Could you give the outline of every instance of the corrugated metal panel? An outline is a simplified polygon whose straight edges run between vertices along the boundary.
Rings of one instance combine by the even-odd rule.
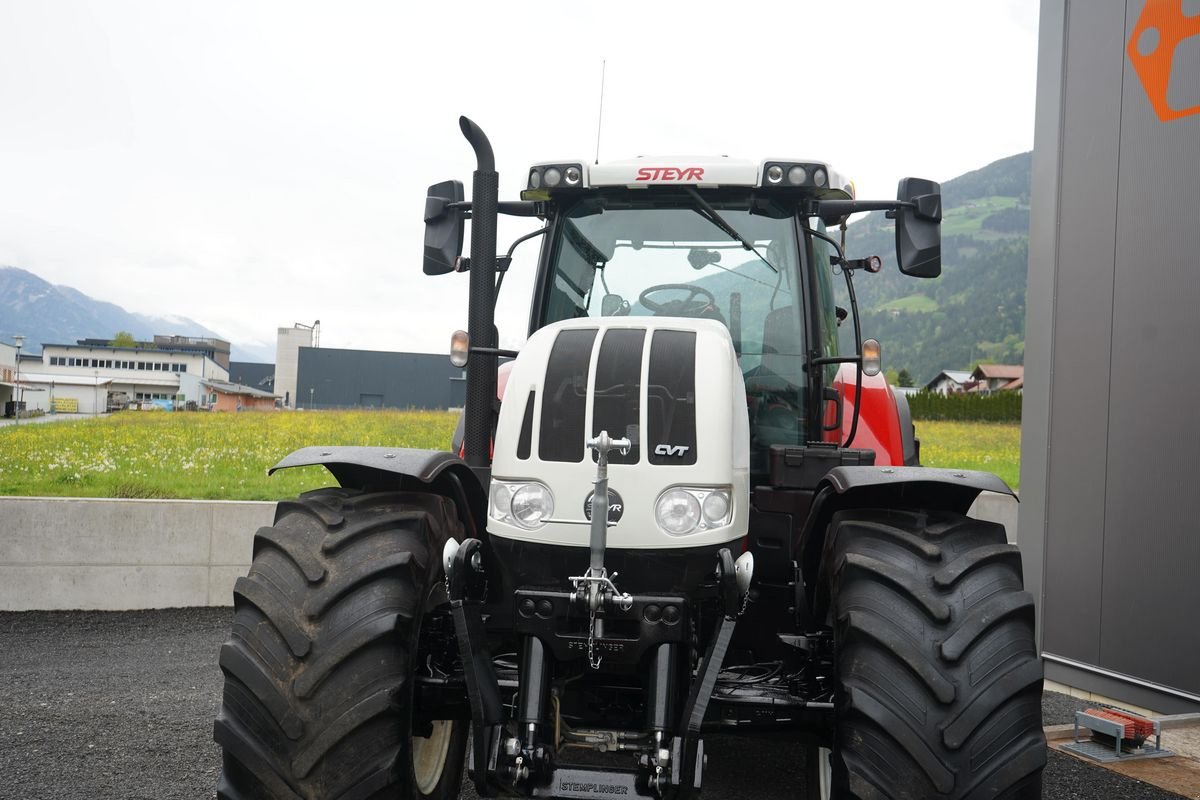
[[[1154,111],[1129,59],[1124,59],[1118,206],[1116,233],[1107,489],[1100,666],[1200,694],[1200,625],[1191,617],[1200,607],[1200,525],[1194,502],[1200,431],[1195,408],[1200,376],[1196,347],[1200,337],[1200,270],[1200,115],[1162,123]],[[1129,41],[1143,3],[1130,1],[1124,40]],[[1191,80],[1200,84],[1200,63],[1180,62],[1178,50],[1173,70],[1192,69]],[[1152,605],[1159,613],[1145,613]]]
[[[1043,5],[1033,206],[1027,372],[1023,441],[1023,505],[1020,538],[1042,582],[1043,650],[1070,660],[1047,663],[1082,688],[1165,709],[1144,697],[1149,692],[1174,709],[1200,693],[1200,628],[1190,619],[1200,604],[1200,534],[1189,477],[1200,442],[1194,399],[1200,392],[1200,365],[1194,350],[1200,335],[1200,275],[1195,266],[1200,248],[1200,115],[1163,121],[1150,102],[1126,50],[1146,0],[1047,1]],[[1050,165],[1055,175],[1038,175],[1038,166]],[[1175,67],[1196,70],[1185,57]]]
[[[1059,240],[1057,250],[1057,289],[1053,323],[1053,384],[1050,414],[1051,445],[1049,462],[1044,631],[1044,649],[1091,664],[1099,658],[1102,549],[1107,442],[1110,321],[1114,264],[1113,227],[1116,222],[1117,161],[1119,150],[1120,95],[1111,88],[1120,85],[1123,53],[1124,11],[1117,2],[1101,2],[1068,17],[1062,133]]]
[[[302,347],[299,352],[295,401],[298,407],[305,408],[311,406],[318,409],[368,407],[427,409],[454,408],[456,397],[451,380],[462,377],[463,371],[450,364],[447,355]]]

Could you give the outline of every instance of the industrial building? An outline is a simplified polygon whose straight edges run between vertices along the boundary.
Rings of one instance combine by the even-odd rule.
[[[137,348],[154,350],[192,353],[206,356],[225,369],[229,369],[231,346],[228,341],[213,338],[191,337],[175,335],[155,335],[150,342],[141,341],[134,343]],[[112,344],[108,339],[84,338],[76,341],[81,345],[104,347]]]
[[[321,409],[342,408],[385,408],[444,409],[462,407],[465,396],[464,370],[450,365],[448,355],[302,347],[298,351],[296,407]]]
[[[290,327],[281,327],[277,329],[277,342],[274,381],[274,391],[282,400],[283,408],[297,409],[297,384],[298,352],[301,347],[319,347],[320,320],[317,320],[312,326],[297,323]]]
[[[0,341],[0,413],[5,413],[1,410],[8,408],[8,403],[14,401],[16,394],[16,373],[17,347]]]
[[[1200,391],[1195,342],[1200,341],[1200,288],[1194,263],[1200,247],[1200,35],[1184,4],[1125,0],[1043,0],[1041,5],[1037,105],[1032,181],[1019,533],[1027,584],[1038,599],[1041,646],[1048,681],[1168,714],[1200,711],[1200,575],[1200,535],[1191,483],[1200,440],[1194,402]]]
[[[255,362],[231,361],[229,365],[229,377],[232,382],[252,387],[264,391],[274,392],[275,364]]]
[[[88,414],[104,412],[109,407],[109,395],[123,395],[131,402],[157,403],[169,408],[182,403],[194,403],[197,408],[206,406],[208,393],[201,383],[206,380],[229,380],[228,370],[216,362],[210,354],[197,348],[159,349],[152,346],[117,347],[100,340],[85,339],[74,345],[43,343],[41,356],[21,357],[21,381],[23,398],[28,410],[59,411]]]

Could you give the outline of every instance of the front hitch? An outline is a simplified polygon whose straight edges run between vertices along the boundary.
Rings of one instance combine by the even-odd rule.
[[[602,659],[595,655],[595,640],[604,638],[604,620],[602,615],[605,610],[616,608],[626,612],[633,606],[633,598],[627,593],[620,592],[613,580],[618,576],[616,572],[610,577],[604,565],[607,537],[609,503],[607,469],[609,452],[616,449],[623,455],[628,453],[632,443],[628,438],[612,439],[606,430],[585,443],[597,453],[597,476],[594,482],[589,546],[590,554],[589,568],[584,575],[569,578],[575,588],[576,601],[585,605],[589,614],[588,662],[591,669],[598,669]]]

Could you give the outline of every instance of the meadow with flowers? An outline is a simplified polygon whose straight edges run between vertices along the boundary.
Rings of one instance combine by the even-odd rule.
[[[284,470],[268,478],[265,471],[293,450],[312,445],[351,445],[448,449],[458,415],[448,412],[354,411],[208,413],[124,412],[106,417],[0,427],[0,495],[253,500],[276,500],[335,483],[324,467],[307,467]]]
[[[0,495],[251,500],[276,500],[335,483],[323,467],[292,468],[267,477],[267,469],[293,450],[312,445],[350,445],[448,449],[457,420],[457,413],[371,410],[225,414],[213,413],[124,412],[106,417],[0,427]],[[1019,482],[1020,426],[1014,424],[917,421],[923,465],[992,471],[1016,488]]]

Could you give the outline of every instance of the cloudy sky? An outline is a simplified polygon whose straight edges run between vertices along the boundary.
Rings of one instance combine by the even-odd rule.
[[[0,261],[141,313],[190,316],[238,343],[273,346],[276,327],[321,319],[322,346],[444,352],[452,329],[466,326],[467,277],[420,274],[424,187],[454,177],[469,185],[474,156],[458,132],[457,115],[466,114],[484,126],[496,150],[502,197],[516,198],[529,163],[550,158],[594,156],[602,60],[607,62],[601,159],[658,152],[825,158],[857,182],[860,197],[893,198],[898,178],[911,175],[944,180],[1032,146],[1036,63],[1037,0],[777,2],[419,2],[36,2],[0,0]],[[500,300],[501,339],[512,347],[524,339],[534,244],[524,245]],[[501,248],[532,225],[511,220],[501,228]]]

